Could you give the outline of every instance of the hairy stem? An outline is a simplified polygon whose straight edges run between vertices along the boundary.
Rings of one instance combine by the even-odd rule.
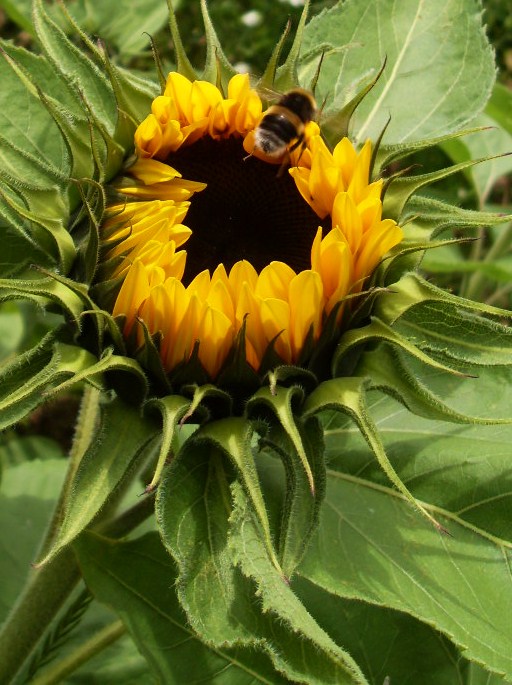
[[[33,650],[57,613],[61,608],[80,578],[80,573],[72,550],[67,548],[41,569],[32,571],[24,590],[3,626],[0,635],[0,682],[5,685],[11,682]]]

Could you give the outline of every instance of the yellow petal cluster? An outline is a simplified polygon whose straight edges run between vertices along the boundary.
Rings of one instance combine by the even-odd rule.
[[[135,135],[135,144],[140,156],[146,158],[164,159],[183,145],[190,145],[202,137],[207,135],[215,139],[225,138],[237,134],[242,136],[254,128],[261,117],[262,103],[256,92],[250,88],[249,78],[247,74],[238,74],[231,79],[228,86],[228,97],[224,98],[217,87],[206,81],[197,80],[192,82],[177,72],[170,72],[164,93],[153,101],[151,114],[140,124]]]
[[[353,292],[359,290],[363,281],[374,269],[385,254],[403,239],[402,229],[391,219],[382,219],[382,180],[369,183],[371,155],[372,151],[370,141],[366,142],[358,154],[348,138],[343,138],[331,153],[319,133],[309,137],[308,146],[301,155],[298,151],[293,153],[294,158],[300,156],[298,163],[289,169],[300,193],[321,219],[330,214],[333,229],[347,244],[351,256],[352,268],[351,279],[354,284]]]
[[[342,139],[331,153],[323,141],[316,123],[308,125],[306,149],[293,152],[290,172],[302,197],[321,219],[331,216],[332,228],[324,232],[320,226],[311,245],[311,268],[296,272],[284,262],[272,261],[258,273],[249,261],[240,260],[228,272],[222,263],[212,271],[198,273],[187,286],[182,282],[186,261],[186,242],[195,240],[191,230],[183,223],[195,193],[205,189],[203,184],[181,178],[179,171],[160,161],[183,145],[191,145],[201,137],[250,136],[262,115],[261,100],[249,86],[248,77],[240,75],[231,78],[226,99],[214,85],[201,81],[191,82],[178,74],[171,73],[164,94],[154,101],[151,115],[138,127],[135,138],[139,159],[115,187],[126,200],[111,206],[102,233],[112,277],[123,279],[112,314],[125,316],[124,335],[134,335],[141,346],[145,342],[142,321],[151,334],[161,333],[160,353],[164,367],[170,372],[196,354],[211,378],[218,375],[240,331],[244,329],[247,360],[257,371],[270,344],[285,363],[298,363],[306,341],[318,339],[327,316],[341,300],[361,290],[364,282],[387,251],[402,240],[402,232],[393,220],[382,219],[381,181],[369,182],[371,147],[368,141],[358,153],[347,138]]]

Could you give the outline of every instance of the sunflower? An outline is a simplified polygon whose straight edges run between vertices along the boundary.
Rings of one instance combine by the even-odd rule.
[[[191,81],[177,72],[170,72],[163,93],[153,100],[151,111],[135,132],[136,161],[126,169],[124,176],[114,184],[116,195],[101,229],[104,258],[103,279],[118,279],[118,290],[112,314],[123,317],[123,335],[143,347],[147,334],[160,336],[160,356],[164,369],[171,375],[196,356],[210,378],[216,380],[242,334],[245,359],[255,372],[264,372],[269,353],[282,364],[307,364],[313,346],[320,338],[330,315],[334,312],[338,325],[343,321],[344,302],[363,291],[364,283],[387,252],[402,240],[403,232],[394,220],[382,218],[382,180],[370,180],[371,144],[368,140],[358,152],[346,136],[330,152],[316,123],[307,123],[304,147],[300,146],[280,159],[269,158],[254,146],[254,132],[265,114],[260,96],[251,86],[248,74],[235,74],[229,81],[226,95],[216,86],[204,80]],[[288,166],[285,175],[276,172],[276,163]]]

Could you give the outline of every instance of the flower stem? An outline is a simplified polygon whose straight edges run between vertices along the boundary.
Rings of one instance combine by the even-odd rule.
[[[0,635],[0,683],[8,685],[21,668],[80,578],[80,573],[72,550],[68,547],[40,569],[32,571],[24,590],[3,626]]]
[[[126,629],[121,621],[115,621],[104,628],[71,653],[64,659],[49,668],[31,682],[31,685],[52,685],[63,681],[66,676],[73,672],[83,664],[121,637],[126,631]]]

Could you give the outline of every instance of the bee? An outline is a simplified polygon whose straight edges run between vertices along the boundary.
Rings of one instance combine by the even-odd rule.
[[[254,146],[270,157],[279,158],[286,154],[291,152],[300,146],[305,147],[305,125],[316,117],[317,111],[317,106],[314,96],[310,91],[300,88],[295,88],[283,94],[276,104],[272,105],[264,115],[255,131]]]

